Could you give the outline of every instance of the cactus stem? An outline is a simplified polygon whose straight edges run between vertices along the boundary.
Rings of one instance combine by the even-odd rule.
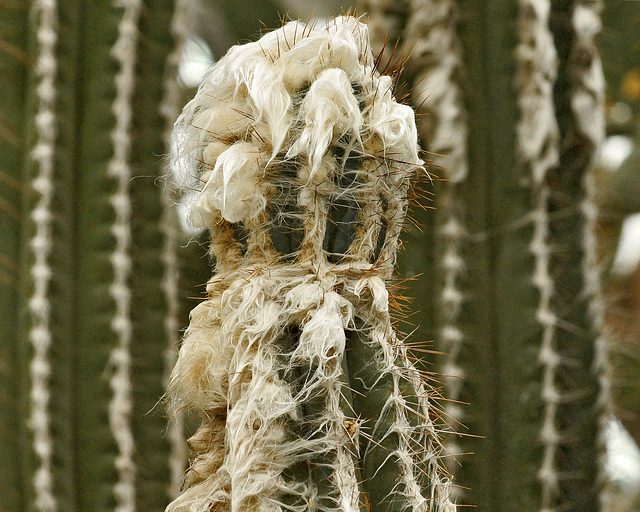
[[[589,302],[587,308],[591,321],[592,332],[599,333],[595,337],[594,369],[599,375],[599,394],[597,398],[599,417],[598,447],[599,451],[599,472],[598,477],[600,509],[607,512],[610,507],[606,470],[606,430],[612,414],[610,393],[611,379],[608,357],[608,342],[602,331],[604,316],[604,303],[601,285],[601,267],[598,261],[596,229],[599,215],[596,198],[597,192],[593,168],[597,161],[605,133],[605,128],[603,123],[604,91],[605,84],[600,61],[595,46],[595,37],[601,28],[599,13],[602,7],[601,2],[589,2],[578,0],[574,8],[572,22],[575,32],[574,52],[590,58],[575,58],[574,68],[577,78],[573,83],[572,98],[572,108],[578,128],[589,143],[589,162],[582,181],[583,195],[581,210],[584,220],[582,241],[583,253],[582,269],[583,275],[583,294]]]
[[[174,170],[179,181],[194,176],[207,182],[191,209],[191,221],[211,228],[217,272],[206,288],[210,298],[192,311],[191,319],[168,390],[176,402],[202,414],[203,424],[192,441],[196,454],[189,489],[167,509],[173,512],[191,510],[312,510],[353,512],[367,508],[380,509],[451,512],[448,477],[439,465],[439,447],[425,394],[392,331],[386,280],[392,273],[407,201],[410,175],[421,168],[413,110],[396,102],[391,93],[393,79],[376,73],[364,26],[354,18],[338,18],[283,54],[281,40],[288,41],[302,28],[294,21],[254,43],[232,49],[210,72],[195,97],[184,109],[173,134]],[[375,361],[355,355],[357,341],[347,335],[358,315],[371,335],[361,344],[375,353]],[[361,391],[365,398],[349,397],[350,385],[358,392],[358,370],[364,366],[369,387]],[[200,442],[213,429],[217,440],[224,439],[224,448]],[[371,442],[358,442],[361,421],[367,421]],[[297,332],[286,348],[284,331]],[[262,136],[256,140],[249,126],[256,124]],[[269,50],[279,55],[276,61],[266,56]]]
[[[594,229],[597,216],[591,172],[604,134],[603,97],[604,81],[593,39],[600,29],[599,11],[601,2],[573,1],[552,3],[553,16],[550,23],[561,65],[554,91],[557,117],[560,130],[562,151],[557,173],[563,177],[554,187],[554,195],[550,197],[550,212],[558,211],[571,205],[570,216],[553,221],[554,236],[571,235],[566,238],[562,253],[553,264],[559,266],[569,253],[583,266],[558,275],[557,296],[559,306],[569,298],[579,304],[579,308],[563,309],[562,324],[572,327],[568,335],[566,327],[557,330],[558,348],[563,360],[582,361],[581,367],[564,365],[561,384],[565,387],[562,404],[558,409],[561,441],[557,449],[562,455],[561,471],[564,475],[559,481],[562,505],[569,503],[582,509],[597,508],[599,500],[607,501],[593,484],[598,475],[602,479],[596,455],[588,457],[602,434],[597,415],[607,411],[594,409],[597,396],[597,383],[593,376],[593,365],[597,366],[598,328],[602,318],[602,305],[599,288],[599,271],[595,251]],[[582,343],[575,343],[576,332]],[[602,368],[594,368],[603,377]],[[565,36],[568,26],[570,37]]]
[[[552,306],[552,297],[555,289],[549,266],[550,257],[548,205],[550,190],[547,180],[549,171],[558,165],[559,157],[559,133],[555,115],[553,89],[557,74],[558,63],[552,34],[549,28],[550,1],[546,0],[519,0],[519,40],[517,50],[517,74],[520,91],[519,103],[521,116],[517,126],[517,152],[519,156],[519,164],[524,170],[523,175],[530,175],[531,196],[533,201],[532,221],[534,226],[530,250],[534,257],[534,273],[532,281],[538,290],[539,298],[536,317],[542,329],[542,336],[539,354],[539,361],[543,368],[542,400],[544,405],[544,417],[539,437],[543,447],[542,463],[538,475],[541,486],[541,511],[553,508],[559,490],[556,457],[560,437],[557,430],[556,419],[558,404],[557,396],[556,371],[561,360],[554,343],[557,315]]]
[[[159,225],[163,236],[162,258],[163,266],[162,286],[167,306],[165,329],[167,344],[165,356],[165,385],[168,384],[171,371],[177,360],[176,350],[179,343],[179,266],[177,250],[178,244],[178,221],[175,202],[176,191],[167,180],[166,188],[161,194],[164,211]],[[166,60],[164,96],[159,110],[165,121],[165,140],[169,141],[172,127],[180,112],[182,105],[178,75],[179,66],[184,43],[187,35],[187,0],[175,0],[171,31],[174,41],[174,48],[167,56]],[[170,475],[170,498],[175,499],[180,491],[180,480],[187,466],[188,451],[182,413],[178,411],[172,411],[167,434],[170,445],[169,461]]]
[[[41,0],[34,3],[33,9],[38,21],[36,34],[38,53],[35,70],[39,82],[37,88],[36,142],[31,155],[37,166],[37,176],[31,185],[39,196],[31,217],[35,225],[35,234],[30,244],[35,260],[31,272],[34,290],[28,304],[33,323],[28,336],[34,351],[30,367],[31,379],[31,411],[29,423],[33,432],[34,448],[38,463],[34,478],[35,496],[35,508],[40,512],[53,512],[57,510],[57,503],[53,490],[54,482],[52,470],[53,462],[53,448],[49,412],[50,393],[49,380],[52,369],[49,359],[49,350],[53,340],[50,328],[50,308],[48,293],[52,272],[48,260],[53,242],[52,237],[52,217],[51,206],[54,190],[53,178],[56,131],[55,105],[56,93],[55,84],[57,69],[55,50],[57,35],[57,6],[55,0]]]
[[[411,1],[411,13],[405,33],[408,44],[417,44],[413,57],[416,67],[415,82],[420,84],[422,91],[413,99],[419,114],[429,114],[419,119],[419,131],[429,137],[425,141],[433,155],[432,165],[446,169],[448,179],[443,184],[439,199],[438,216],[442,247],[439,251],[443,285],[438,308],[440,327],[439,334],[443,349],[450,357],[444,370],[448,401],[445,407],[445,413],[452,423],[452,427],[463,422],[463,412],[458,402],[464,380],[464,372],[457,362],[465,336],[459,324],[459,316],[465,296],[460,284],[460,278],[466,267],[462,250],[462,245],[467,232],[464,207],[460,195],[460,188],[465,181],[468,171],[468,125],[463,93],[460,81],[463,66],[460,42],[457,35],[458,15],[455,2],[448,0],[427,2]],[[447,442],[448,449],[455,454],[460,450],[450,438]],[[454,474],[458,464],[452,462],[447,469]],[[453,486],[454,498],[460,495],[461,490]]]
[[[117,182],[117,189],[111,200],[115,215],[112,232],[116,240],[116,246],[111,259],[114,271],[114,281],[110,291],[116,305],[116,313],[112,322],[112,328],[117,337],[117,344],[111,352],[109,361],[113,371],[110,382],[113,395],[109,407],[109,421],[119,452],[115,462],[119,478],[114,490],[116,501],[116,512],[133,512],[135,508],[135,493],[136,465],[134,461],[134,438],[131,423],[133,404],[131,378],[131,356],[130,352],[133,330],[130,314],[131,304],[131,292],[129,285],[132,263],[130,252],[131,238],[131,201],[129,195],[129,184],[132,174],[130,166],[132,103],[138,32],[138,23],[142,7],[141,0],[115,0],[113,6],[124,10],[118,28],[118,37],[112,49],[112,56],[120,66],[115,78],[116,95],[112,108],[115,119],[115,126],[111,134],[114,155],[108,165],[107,173]]]

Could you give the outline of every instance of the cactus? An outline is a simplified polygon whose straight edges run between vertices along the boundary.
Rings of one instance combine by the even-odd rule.
[[[169,506],[168,511],[348,510],[453,511],[447,475],[442,468],[434,390],[428,387],[407,356],[407,347],[392,328],[386,282],[392,275],[411,175],[422,169],[412,108],[394,101],[392,78],[379,74],[369,47],[367,28],[350,15],[328,21],[325,27],[293,21],[253,43],[232,48],[210,71],[195,96],[178,119],[172,140],[173,166],[179,185],[198,192],[189,205],[192,223],[209,228],[216,272],[207,285],[208,298],[193,310],[169,387],[173,409],[198,413],[203,423],[189,442],[194,455],[183,493]]]
[[[361,3],[379,33],[371,37],[380,42],[386,32],[414,50],[405,77],[425,92],[416,94],[417,110],[424,115],[418,129],[424,146],[435,154],[433,164],[447,169],[437,173],[447,180],[435,192],[433,221],[426,219],[426,235],[436,239],[436,264],[431,272],[437,290],[428,297],[422,332],[451,356],[441,364],[445,385],[444,396],[454,401],[447,409],[455,431],[485,438],[450,436],[451,451],[459,455],[454,482],[462,487],[457,503],[477,505],[479,510],[596,510],[606,506],[602,462],[603,448],[599,437],[608,412],[605,341],[599,334],[602,311],[594,231],[597,214],[592,168],[603,133],[603,79],[593,41],[599,27],[598,1],[501,0],[496,2],[429,0],[397,2],[373,1]],[[415,271],[414,261],[405,266]]]
[[[150,413],[163,393],[170,367],[165,361],[165,352],[173,352],[182,318],[178,297],[192,292],[193,283],[177,280],[176,268],[183,266],[175,252],[179,246],[172,211],[154,179],[166,173],[161,161],[167,132],[182,105],[175,83],[175,70],[184,19],[184,2],[164,0],[145,11],[140,1],[94,2],[39,0],[3,2],[0,8],[0,62],[3,93],[0,98],[1,189],[0,324],[1,433],[4,458],[0,475],[0,507],[3,511],[160,510],[170,501],[169,479],[177,480],[186,466],[186,444],[179,432],[165,437],[166,423],[160,407]]]
[[[235,508],[453,510],[452,501],[478,505],[480,510],[594,510],[606,507],[599,432],[608,412],[606,346],[598,332],[602,314],[593,232],[597,217],[591,169],[601,135],[601,75],[592,40],[598,28],[598,1],[501,0],[494,2],[439,0],[376,0],[368,3],[374,42],[390,35],[415,48],[404,76],[426,93],[417,95],[418,132],[432,155],[433,164],[448,181],[436,186],[435,212],[418,213],[426,232],[411,231],[401,268],[425,275],[414,289],[423,313],[420,334],[452,355],[442,364],[450,428],[464,435],[449,435],[454,486],[442,469],[436,391],[423,382],[391,324],[388,291],[410,176],[420,168],[412,114],[390,98],[391,79],[374,72],[364,27],[347,17],[326,28],[289,24],[253,45],[256,66],[226,60],[209,78],[240,70],[253,89],[227,76],[230,97],[197,96],[199,127],[177,146],[202,191],[192,219],[211,228],[216,270],[205,299],[195,310],[170,386],[175,408],[201,413],[203,424],[189,442],[196,455],[186,479],[187,488],[168,509],[200,502]],[[0,419],[4,459],[0,473],[1,510],[159,510],[176,494],[185,457],[180,417],[168,427],[155,406],[173,363],[181,308],[176,296],[207,280],[192,262],[175,252],[180,239],[171,203],[147,178],[165,173],[157,159],[180,103],[173,79],[178,51],[168,34],[180,35],[186,0],[163,0],[143,9],[139,0],[71,2],[17,0],[0,4],[0,150],[0,282]],[[227,107],[216,122],[206,116]],[[192,266],[191,283],[180,269]]]
[[[637,167],[640,162],[640,151],[638,147],[638,114],[640,94],[637,88],[639,72],[637,44],[628,44],[637,40],[635,20],[639,6],[626,2],[608,2],[603,15],[603,30],[599,39],[607,85],[606,93],[608,133],[614,135],[623,134],[633,139],[633,150],[624,161],[613,165],[613,172],[602,172],[599,197],[602,208],[602,214],[600,219],[603,260],[607,263],[614,264],[616,251],[623,238],[623,223],[627,217],[640,212],[640,174]],[[639,268],[618,268],[614,265],[608,265],[605,272],[607,316],[606,326],[610,332],[611,389],[616,416],[640,446],[640,403],[638,390],[640,370],[638,323],[638,284]]]

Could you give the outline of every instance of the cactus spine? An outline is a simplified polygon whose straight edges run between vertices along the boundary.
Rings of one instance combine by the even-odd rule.
[[[476,452],[461,458],[454,482],[470,490],[461,492],[459,503],[475,504],[482,510],[596,510],[607,501],[597,466],[603,448],[595,440],[606,417],[607,389],[605,342],[598,332],[602,312],[593,228],[597,217],[591,171],[603,133],[602,112],[602,76],[593,40],[599,28],[598,2],[500,1],[496,2],[410,1],[402,3],[381,1],[362,2],[377,27],[393,27],[393,36],[414,48],[408,78],[426,90],[417,100],[425,120],[418,126],[425,148],[451,157],[433,157],[434,163],[450,170],[439,174],[449,180],[435,196],[436,215],[427,229],[440,237],[436,278],[442,299],[427,308],[425,338],[432,334],[437,344],[452,355],[442,366],[446,385],[445,396],[471,403],[467,406],[450,406],[452,429],[486,437],[485,441],[453,436],[454,452]],[[464,125],[451,131],[454,120]],[[452,132],[459,140],[442,138]]]
[[[376,72],[366,27],[350,16],[333,19],[324,26],[291,22],[251,44],[232,48],[208,74],[194,99],[185,108],[173,132],[173,167],[180,184],[200,190],[191,206],[192,223],[210,228],[217,271],[207,285],[208,299],[192,310],[191,319],[169,387],[175,409],[186,408],[201,415],[202,425],[190,441],[194,456],[183,494],[170,505],[168,511],[341,510],[453,511],[448,478],[443,470],[433,396],[408,358],[406,346],[392,328],[386,280],[391,276],[406,206],[410,175],[421,169],[413,110],[392,98],[392,79]]]

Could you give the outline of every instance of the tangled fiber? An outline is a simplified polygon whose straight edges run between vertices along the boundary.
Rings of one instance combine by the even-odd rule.
[[[172,167],[177,181],[184,190],[197,190],[190,205],[191,223],[211,230],[211,251],[217,269],[207,286],[207,299],[194,308],[168,388],[173,410],[195,411],[202,419],[201,427],[189,441],[193,456],[182,494],[166,509],[170,512],[239,511],[455,511],[449,496],[449,479],[441,466],[442,452],[430,390],[408,358],[407,349],[392,328],[386,281],[392,274],[412,176],[421,169],[413,109],[394,100],[392,77],[379,74],[369,44],[366,26],[346,15],[319,26],[294,21],[252,43],[234,47],[209,71],[197,93],[177,120],[172,139]]]

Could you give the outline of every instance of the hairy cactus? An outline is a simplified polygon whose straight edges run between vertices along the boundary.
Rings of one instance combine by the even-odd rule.
[[[447,475],[443,472],[434,397],[407,356],[407,348],[392,327],[386,281],[392,274],[412,174],[422,172],[413,109],[394,100],[392,78],[378,74],[369,46],[367,27],[348,16],[328,21],[326,26],[292,22],[252,43],[235,47],[210,70],[194,99],[186,106],[175,127],[172,142],[172,165],[180,185],[199,192],[191,199],[190,218],[195,225],[209,228],[216,271],[207,286],[208,298],[194,309],[169,385],[173,407],[199,413],[203,423],[189,442],[194,455],[182,495],[169,506],[168,511],[371,510],[453,511]]]
[[[424,91],[415,98],[423,116],[418,127],[424,144],[435,153],[434,164],[447,168],[437,174],[447,179],[435,196],[436,214],[425,220],[427,237],[435,238],[436,255],[431,254],[433,244],[412,246],[427,253],[421,259],[436,262],[429,268],[416,268],[416,260],[405,262],[404,269],[433,276],[435,287],[424,299],[423,334],[451,355],[442,366],[446,385],[444,395],[453,401],[446,411],[457,422],[456,431],[484,438],[450,436],[450,450],[462,454],[454,467],[456,483],[463,489],[457,502],[477,505],[479,510],[595,510],[606,506],[599,436],[608,411],[605,339],[599,334],[602,312],[594,231],[597,215],[591,171],[603,133],[603,78],[593,40],[599,29],[598,1],[501,0],[494,2],[442,0],[363,1],[378,42],[387,34],[414,49],[406,77]]]
[[[169,482],[178,480],[187,463],[184,438],[173,426],[169,436],[161,410],[148,415],[162,395],[171,365],[165,363],[165,355],[178,339],[179,295],[188,295],[177,278],[176,233],[161,190],[153,180],[166,172],[159,156],[166,152],[164,140],[182,105],[176,89],[175,72],[183,2],[158,1],[148,10],[137,0],[87,2],[44,0],[29,2],[17,0],[0,4],[0,152],[0,280],[0,423],[3,460],[0,469],[0,509],[4,511],[160,510],[171,500]]]

